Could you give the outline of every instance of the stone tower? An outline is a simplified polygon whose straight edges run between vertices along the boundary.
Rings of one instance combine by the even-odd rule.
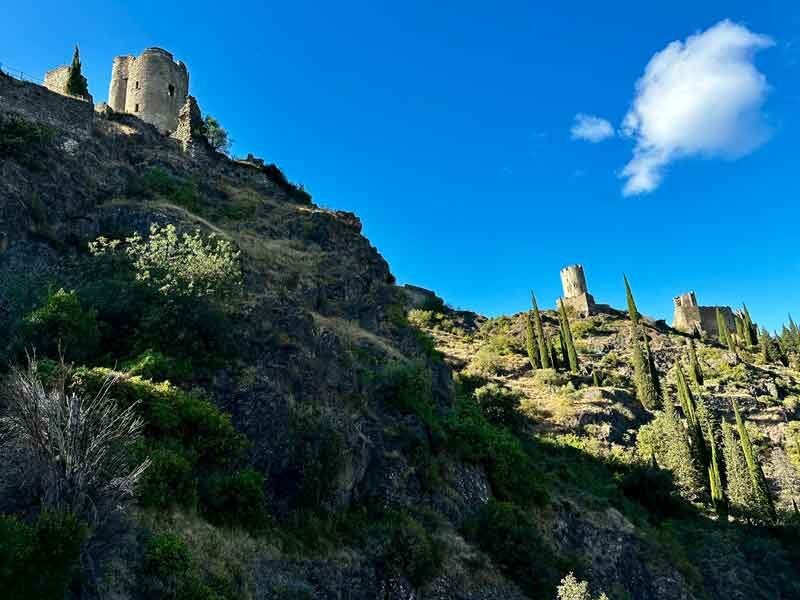
[[[719,310],[727,326],[729,331],[735,331],[735,320],[733,310],[728,306],[699,306],[694,290],[674,298],[674,308],[673,327],[680,331],[691,334],[719,336],[719,330],[716,317],[717,310]]]
[[[580,316],[589,316],[593,311],[595,304],[593,297],[588,293],[585,275],[582,265],[577,264],[565,267],[560,271],[563,293],[563,297],[561,300],[568,309]]]
[[[177,129],[178,115],[188,96],[189,76],[185,64],[174,59],[172,54],[160,48],[152,47],[144,50],[140,56],[117,56],[113,62],[108,104],[114,111],[131,113],[152,124],[164,133],[172,133]]]

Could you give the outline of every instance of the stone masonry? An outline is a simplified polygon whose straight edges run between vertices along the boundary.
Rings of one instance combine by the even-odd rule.
[[[560,300],[570,312],[582,317],[589,316],[595,312],[596,305],[593,297],[588,293],[585,275],[582,265],[577,264],[564,267],[560,273],[563,292],[563,296]]]
[[[155,126],[164,133],[173,133],[177,130],[179,113],[187,100],[189,84],[189,75],[185,64],[174,59],[172,54],[160,48],[153,47],[145,49],[139,57],[131,56],[119,56],[114,59],[109,90],[108,104],[114,111],[130,113]]]
[[[729,331],[735,331],[735,317],[732,309],[727,306],[699,306],[694,291],[690,291],[674,298],[674,309],[673,328],[686,333],[719,337],[719,331],[716,316],[716,310],[720,311]]]

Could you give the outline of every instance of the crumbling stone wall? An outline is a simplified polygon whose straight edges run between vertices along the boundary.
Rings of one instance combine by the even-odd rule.
[[[67,65],[63,65],[47,72],[44,77],[43,85],[52,91],[63,94],[66,94],[66,86],[69,78],[71,66]]]
[[[673,327],[680,331],[692,334],[696,333],[715,337],[719,337],[719,329],[717,324],[716,313],[718,309],[727,325],[729,331],[735,331],[735,318],[732,309],[727,306],[699,306],[694,292],[690,291],[674,298],[674,310]]]
[[[0,112],[17,114],[29,121],[68,131],[75,135],[83,137],[88,136],[91,131],[94,109],[90,102],[70,96],[66,96],[52,91],[43,86],[33,83],[19,80],[0,72]]]
[[[189,78],[188,71],[184,63],[175,60],[172,54],[162,48],[146,48],[139,57],[131,56],[119,56],[114,59],[110,84],[108,104],[114,111],[130,113],[155,126],[163,132],[171,133],[176,131],[178,124],[178,116],[188,97]]]

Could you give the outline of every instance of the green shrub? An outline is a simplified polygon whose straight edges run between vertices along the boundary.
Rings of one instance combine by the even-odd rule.
[[[72,515],[55,513],[42,513],[33,525],[22,523],[12,516],[0,516],[0,587],[3,597],[12,598],[46,600],[63,600],[68,589],[78,574],[80,550],[86,535],[86,527]]]
[[[155,381],[178,381],[189,378],[192,372],[191,362],[186,359],[175,359],[152,349],[147,349],[134,358],[124,363],[121,369],[128,374]]]
[[[442,561],[440,546],[428,533],[420,523],[411,517],[403,515],[395,527],[384,560],[389,568],[397,569],[407,577],[412,584],[418,587],[434,578],[440,572]]]
[[[506,429],[492,425],[484,416],[473,398],[460,398],[447,422],[447,437],[449,447],[461,458],[468,461],[483,464],[486,469],[494,494],[502,500],[513,500],[525,505],[532,503],[543,504],[548,499],[543,484],[543,475],[518,439]]]
[[[141,174],[132,178],[128,184],[128,194],[134,197],[149,198],[158,197],[191,210],[197,210],[200,199],[199,187],[196,181],[181,179],[158,167],[152,167]]]
[[[336,489],[336,477],[343,464],[344,441],[339,433],[324,416],[313,411],[298,411],[293,412],[290,429],[291,451],[288,468],[282,476],[278,484],[283,487],[285,494],[292,497],[292,503],[295,508],[310,509],[320,508]]]
[[[28,314],[23,321],[23,333],[25,344],[50,357],[57,357],[59,350],[69,359],[82,360],[91,356],[96,352],[99,339],[98,325],[95,311],[84,309],[74,291],[67,292],[62,288],[48,296],[43,305]]]
[[[204,483],[201,496],[202,512],[210,522],[225,525],[240,525],[249,531],[258,530],[266,524],[267,516],[265,507],[264,478],[262,474],[252,469],[244,469],[231,474],[219,473],[210,476]]]
[[[416,415],[427,425],[432,428],[438,426],[438,417],[433,405],[432,384],[432,375],[430,370],[422,360],[390,363],[384,370],[381,377],[382,383],[379,390],[387,404],[403,413]]]
[[[156,447],[147,449],[145,445],[141,452],[141,456],[149,456],[151,464],[144,474],[137,491],[137,495],[142,505],[155,507],[164,509],[179,505],[191,508],[195,507],[197,503],[197,477],[194,471],[194,462],[193,457],[188,457],[185,453],[165,447]]]
[[[526,592],[535,598],[552,598],[552,593],[558,580],[558,569],[553,550],[547,547],[528,513],[512,503],[491,500],[481,507],[477,515],[465,526],[465,533],[481,547],[506,574],[517,582]]]
[[[10,115],[0,115],[0,159],[9,159],[14,160],[30,168],[37,166],[36,158],[52,141],[55,132],[50,128],[30,122],[18,116]]]
[[[521,402],[520,394],[495,383],[489,383],[474,390],[474,396],[485,418],[494,425],[507,428],[513,432],[521,432],[526,420],[519,410]]]

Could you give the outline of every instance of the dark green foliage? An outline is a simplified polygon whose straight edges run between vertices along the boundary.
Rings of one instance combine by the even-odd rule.
[[[408,515],[402,515],[393,526],[393,533],[384,557],[384,561],[389,569],[397,569],[408,578],[414,586],[418,587],[437,576],[441,569],[442,557],[440,544],[435,541],[418,521]]]
[[[550,357],[550,362],[553,369],[558,370],[560,366],[557,353],[552,339],[548,338],[547,341],[547,350]]]
[[[676,377],[678,397],[681,403],[687,423],[687,429],[693,458],[696,464],[697,469],[701,472],[706,472],[710,464],[706,445],[703,434],[703,424],[701,423],[697,413],[697,406],[692,392],[686,381],[682,368],[679,362],[676,365]]]
[[[661,389],[660,378],[655,363],[654,356],[651,351],[649,343],[649,338],[644,328],[642,328],[642,343],[646,365],[647,365],[651,384],[655,391],[656,403],[660,404]]]
[[[264,527],[267,521],[264,487],[264,478],[262,474],[252,469],[244,469],[230,474],[224,473],[217,473],[211,476],[204,482],[201,492],[203,508],[203,514],[210,522],[226,526],[238,525],[250,532],[254,532]]]
[[[212,148],[216,151],[226,154],[230,154],[231,141],[229,137],[228,132],[224,129],[216,118],[210,115],[206,115],[203,124],[203,132]]]
[[[719,332],[719,343],[724,346],[727,346],[731,349],[733,349],[733,341],[729,332],[727,323],[718,307],[715,312],[718,330]]]
[[[649,352],[645,355],[642,345],[638,338],[638,327],[634,326],[631,338],[631,359],[634,372],[634,380],[637,397],[644,407],[649,410],[656,410],[659,406],[660,402],[658,396],[657,390],[652,378],[652,369],[649,357]]]
[[[186,359],[175,359],[152,349],[147,349],[134,358],[122,364],[122,370],[128,374],[155,381],[179,381],[190,378],[192,371],[191,363]]]
[[[651,517],[657,521],[677,517],[686,512],[686,507],[675,485],[672,474],[667,470],[651,465],[634,465],[625,473],[620,482],[620,491],[628,498],[638,503],[647,510]]]
[[[474,390],[474,397],[486,419],[493,425],[506,428],[513,432],[520,432],[524,428],[525,418],[520,412],[521,397],[518,393],[494,383],[490,383]]]
[[[623,275],[626,292],[626,298],[629,318],[634,325],[638,325],[640,318],[640,314],[636,306],[632,291],[626,275]]]
[[[142,505],[165,509],[175,506],[183,506],[189,508],[196,508],[198,496],[194,456],[180,447],[172,448],[163,446],[143,444],[137,454],[137,458],[149,457],[152,462],[140,482],[137,494],[139,501]]]
[[[539,353],[539,364],[546,369],[552,367],[551,354],[548,347],[548,342],[544,332],[541,317],[535,297],[533,293],[531,293],[531,299],[533,314],[534,331],[536,336]]]
[[[138,176],[132,178],[128,183],[128,194],[133,197],[149,199],[162,199],[193,211],[198,210],[200,199],[200,191],[196,181],[183,179],[175,176],[164,169],[159,167],[151,167]]]
[[[463,460],[483,464],[486,469],[494,493],[499,499],[512,500],[522,505],[533,503],[543,504],[547,498],[541,473],[532,458],[526,451],[519,439],[506,429],[492,425],[483,414],[473,398],[458,398],[455,409],[447,421],[448,445]]]
[[[315,509],[324,508],[324,503],[329,500],[334,491],[338,474],[343,465],[344,442],[341,435],[324,415],[311,411],[296,411],[292,416],[290,433],[291,453],[288,468],[275,483],[278,493],[292,498],[292,507],[304,509]]]
[[[743,326],[743,341],[747,346],[752,347],[756,345],[758,334],[758,328],[753,322],[746,306],[743,304],[742,316]]]
[[[710,461],[708,467],[710,493],[713,506],[722,521],[727,521],[728,508],[723,485],[720,466],[717,455],[716,442],[711,425],[707,424],[707,431],[708,443],[710,447]]]
[[[480,546],[506,574],[519,584],[532,598],[552,598],[553,591],[559,579],[559,567],[563,567],[555,557],[554,553],[543,540],[528,512],[511,503],[491,500],[480,508],[477,514],[465,527],[465,534]]]
[[[98,326],[96,311],[84,308],[75,292],[60,289],[48,295],[44,303],[24,318],[22,330],[25,348],[34,348],[38,353],[56,359],[61,351],[67,359],[82,360],[92,356],[96,353],[100,336]]]
[[[687,343],[688,347],[689,369],[689,374],[696,386],[702,386],[704,381],[704,377],[696,352],[693,340],[689,339]]]
[[[38,167],[38,158],[51,143],[54,136],[53,130],[47,127],[27,121],[21,117],[14,115],[0,114],[0,159],[11,159],[29,168]]]
[[[385,368],[382,374],[382,383],[379,388],[379,393],[388,405],[404,413],[415,414],[432,430],[439,430],[439,419],[433,403],[431,372],[423,360],[392,363]]]
[[[563,301],[558,303],[559,307],[559,311],[561,334],[561,338],[565,346],[567,358],[571,373],[577,373],[579,368],[577,352],[575,348],[574,341],[566,308]]]
[[[66,94],[87,98],[89,95],[87,79],[83,75],[78,46],[76,44],[74,51],[72,62],[70,68],[69,75],[65,87]]]
[[[0,515],[0,597],[12,599],[63,600],[68,589],[78,575],[80,550],[86,535],[86,527],[73,516],[54,513],[42,513],[33,525],[22,523],[14,517]]]
[[[733,400],[733,406],[735,414],[737,430],[741,446],[745,459],[750,477],[750,481],[754,500],[756,504],[753,516],[760,518],[769,523],[774,523],[776,519],[775,509],[766,479],[754,451],[749,434],[739,411],[737,403]]]
[[[534,370],[540,368],[540,364],[536,336],[534,332],[532,320],[530,311],[525,313],[526,327],[526,349],[531,366]]]
[[[601,387],[601,377],[600,373],[598,369],[593,369],[592,374],[592,379],[594,388],[595,387]]]

